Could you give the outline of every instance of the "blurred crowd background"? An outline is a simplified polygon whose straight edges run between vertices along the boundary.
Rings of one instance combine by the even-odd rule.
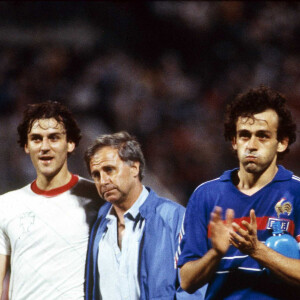
[[[237,167],[237,162],[230,148],[230,143],[225,143],[223,136],[223,118],[226,105],[236,94],[261,84],[269,86],[285,94],[295,119],[300,129],[300,2],[260,1],[250,2],[178,1],[120,2],[42,1],[38,2],[1,1],[0,6],[0,164],[1,173],[0,193],[20,187],[34,179],[35,173],[29,159],[18,145],[16,128],[27,104],[51,100],[60,101],[69,107],[75,115],[82,130],[83,138],[80,146],[70,160],[70,167],[73,172],[88,177],[83,160],[83,153],[90,142],[99,134],[124,130],[128,131],[139,139],[146,157],[148,174],[145,181],[185,205],[193,190],[201,183],[219,176],[226,169]],[[291,153],[286,156],[283,165],[300,175],[299,151],[300,141],[291,146]]]

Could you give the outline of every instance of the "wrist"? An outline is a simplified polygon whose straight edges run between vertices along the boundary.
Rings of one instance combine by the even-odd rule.
[[[215,257],[220,259],[224,256],[226,252],[225,252],[221,250],[216,248],[212,248],[212,250],[211,248],[212,252]]]
[[[265,244],[259,241],[256,244],[255,248],[249,254],[252,258],[258,260],[262,257],[267,254],[266,251],[268,248]]]

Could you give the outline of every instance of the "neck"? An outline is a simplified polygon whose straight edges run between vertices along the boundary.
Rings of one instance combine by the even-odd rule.
[[[134,203],[136,202],[140,195],[143,189],[143,187],[141,183],[140,183],[136,185],[135,185],[134,189],[127,195],[126,201],[122,201],[122,202],[117,204],[113,204],[113,207],[119,222],[122,224],[124,224],[124,213],[131,208]]]
[[[238,171],[237,178],[238,181],[236,185],[239,190],[244,193],[248,195],[251,195],[255,193],[272,181],[275,176],[277,172],[278,168],[276,164],[272,164],[265,170],[260,173],[250,173],[245,170],[242,166],[240,166],[240,170]]]
[[[66,184],[70,181],[72,176],[70,172],[66,169],[67,170],[62,170],[57,174],[53,176],[49,176],[49,177],[42,175],[38,175],[36,181],[37,187],[42,190],[46,191],[61,187],[62,186]]]

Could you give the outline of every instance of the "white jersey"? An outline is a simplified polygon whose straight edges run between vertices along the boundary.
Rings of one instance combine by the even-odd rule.
[[[101,202],[93,183],[85,179],[72,175],[73,186],[68,185],[51,191],[57,191],[51,194],[41,195],[34,192],[32,184],[26,186],[21,189],[4,194],[0,198],[0,254],[11,255],[11,273],[9,291],[9,299],[14,300],[53,300],[75,300],[84,298],[84,279],[86,255],[89,233],[91,226],[95,219]]]

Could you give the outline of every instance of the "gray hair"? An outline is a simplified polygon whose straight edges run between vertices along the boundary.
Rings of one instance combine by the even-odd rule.
[[[117,133],[109,134],[105,134],[100,136],[94,141],[92,145],[90,145],[85,153],[85,161],[90,174],[90,162],[93,157],[97,151],[103,148],[108,146],[118,150],[118,154],[121,160],[131,165],[132,162],[140,162],[139,173],[139,177],[140,181],[144,178],[145,164],[145,159],[141,149],[141,146],[134,136],[131,136],[127,131],[122,131]]]

